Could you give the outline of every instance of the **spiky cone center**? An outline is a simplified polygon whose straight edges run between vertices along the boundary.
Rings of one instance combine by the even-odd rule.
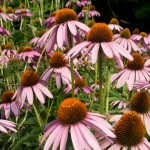
[[[91,28],[95,23],[95,21],[94,20],[90,20],[87,25],[87,26]]]
[[[50,66],[53,68],[60,68],[66,66],[67,62],[68,63],[64,55],[60,52],[54,52],[51,57],[50,60]]]
[[[113,38],[113,34],[111,30],[112,29],[109,29],[108,25],[104,23],[95,23],[91,28],[89,32],[88,33],[87,37],[88,41],[97,42],[111,42]]]
[[[134,70],[138,70],[143,69],[144,65],[144,60],[142,56],[138,53],[133,53],[132,56],[134,59],[133,61],[127,60],[126,67],[129,69]]]
[[[78,17],[75,11],[71,9],[67,8],[62,9],[58,10],[55,16],[55,23],[58,24],[64,23],[70,21],[74,20],[78,20]]]
[[[34,50],[29,46],[25,46],[23,50],[24,52],[28,52]]]
[[[136,35],[140,34],[140,32],[138,28],[136,28],[133,30],[133,34],[138,34]]]
[[[10,14],[8,13],[14,14],[14,9],[13,11],[12,7],[7,7],[6,12],[6,13]]]
[[[96,10],[95,6],[94,5],[90,5],[90,11],[95,10]]]
[[[21,77],[21,84],[25,87],[33,86],[37,84],[39,82],[39,78],[38,74],[30,70],[25,70],[27,71],[24,71]]]
[[[82,121],[86,116],[87,114],[87,110],[85,104],[83,103],[79,100],[75,98],[70,98],[66,99],[61,103],[59,108],[57,112],[57,115],[58,119],[62,124],[67,125],[72,125]]]
[[[5,45],[1,45],[1,50],[4,50],[5,49]]]
[[[2,103],[11,103],[13,101],[12,98],[14,94],[14,92],[12,91],[7,91],[3,93],[2,96]]]
[[[139,34],[143,37],[147,37],[147,33],[143,32],[142,32]]]
[[[25,14],[26,12],[26,10],[25,9],[21,9],[20,12],[21,14]]]
[[[38,37],[41,37],[45,34],[46,30],[42,30],[38,33]]]
[[[0,13],[3,12],[3,9],[1,5],[0,6]]]
[[[21,3],[18,7],[18,9],[22,9],[25,8],[25,4]]]
[[[58,11],[54,11],[53,13],[52,11],[52,16],[55,16],[57,12]]]
[[[110,20],[110,24],[112,24],[119,25],[119,21],[115,18],[113,18]]]
[[[123,29],[120,33],[120,36],[124,38],[129,39],[131,36],[130,30],[127,28]]]
[[[18,54],[23,52],[25,47],[26,46],[20,46],[17,50],[17,52]]]
[[[5,46],[5,50],[6,49],[10,50],[13,49],[13,45],[11,43],[7,43]]]
[[[146,91],[141,91],[139,92],[138,92],[132,95],[131,99],[130,100],[130,104],[131,110],[133,110],[137,112],[137,113],[144,114],[148,113],[150,110],[150,97]]]
[[[87,84],[85,84],[85,80],[80,78],[75,78],[75,87],[83,87]]]
[[[121,145],[129,147],[135,146],[141,143],[144,137],[145,133],[145,128],[141,118],[135,111],[130,111],[132,112],[125,113],[121,118],[116,124],[114,128],[115,128],[115,130],[116,140],[119,145]]]

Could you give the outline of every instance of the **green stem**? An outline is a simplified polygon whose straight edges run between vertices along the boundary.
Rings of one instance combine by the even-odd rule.
[[[74,97],[75,84],[74,83],[74,72],[73,68],[74,68],[73,60],[71,60],[71,71],[72,83],[72,97]]]
[[[38,121],[40,127],[43,132],[42,124],[42,120],[35,105],[33,103],[32,107],[33,106],[35,114],[36,114],[36,117]]]
[[[110,78],[111,72],[112,71],[108,70],[107,75],[106,88],[107,86],[106,99],[106,115],[108,115],[109,111],[109,97],[110,83]]]
[[[35,73],[36,72],[37,74],[39,67],[39,65],[41,61],[41,59],[46,49],[45,47],[42,51],[42,52],[39,59],[37,65]]]
[[[23,20],[23,19],[22,17],[20,24],[20,30],[22,30]]]
[[[102,60],[103,62],[102,57],[102,50],[100,47],[98,55],[98,66],[99,80],[99,97],[100,109],[100,113],[103,114],[104,114],[104,103],[103,96],[102,81],[103,81],[102,76]]]
[[[23,124],[26,120],[28,112],[28,110],[26,110],[25,113],[25,115],[22,121],[18,126],[18,131],[19,129]]]
[[[51,111],[53,104],[54,100],[53,98],[50,106],[47,111],[46,116],[46,123],[47,123],[49,115]]]

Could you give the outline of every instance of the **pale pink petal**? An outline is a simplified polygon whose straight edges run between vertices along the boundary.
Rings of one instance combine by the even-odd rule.
[[[15,102],[12,102],[11,104],[11,108],[12,112],[16,115],[14,116],[19,116],[20,112],[20,110],[18,106]]]
[[[78,21],[72,21],[75,25],[79,27],[79,29],[80,29],[87,32],[91,29],[86,25]]]
[[[27,89],[28,88],[24,87],[21,94],[21,100],[23,103],[24,104],[27,94]]]
[[[49,90],[43,85],[39,83],[37,85],[40,90],[47,96],[50,98],[53,98],[53,96]]]
[[[78,139],[77,134],[76,134],[74,125],[71,125],[71,130],[70,128],[72,142],[73,144],[74,149],[77,150],[82,150],[83,148],[82,149],[82,144],[80,144]]]
[[[111,49],[107,43],[106,42],[102,42],[101,45],[102,49],[107,57],[112,58],[113,58],[113,54]]]
[[[75,96],[78,92],[79,88],[77,86],[74,91]]]
[[[62,125],[58,125],[53,131],[48,138],[45,144],[44,149],[45,150],[49,150],[49,148],[50,148],[52,144],[55,140],[57,138],[57,134],[58,136],[60,129],[61,131]]]
[[[10,104],[5,104],[4,107],[5,115],[5,117],[7,120],[10,114]]]
[[[99,43],[96,43],[92,49],[91,52],[92,52],[91,56],[92,54],[91,62],[92,60],[92,64],[96,63],[97,59],[98,60],[99,46],[100,46]]]
[[[82,87],[85,92],[89,94],[90,92],[91,94],[92,90],[86,86]]]
[[[61,78],[60,73],[55,73],[56,83],[58,89],[60,89],[61,85]]]
[[[76,36],[77,32],[77,30],[74,24],[75,23],[73,23],[70,21],[68,21],[68,26],[71,33],[75,36]]]
[[[131,73],[127,82],[129,90],[129,91],[134,87],[132,87],[135,80],[135,72],[134,69]]]
[[[0,131],[5,132],[3,133],[8,133],[6,129],[1,125],[0,126]]]
[[[35,94],[41,103],[44,104],[45,103],[45,99],[41,91],[37,86],[38,85],[35,85],[32,87],[35,93]]]
[[[62,48],[63,46],[63,24],[60,24],[60,25],[57,32],[57,43],[59,48]]]
[[[33,92],[31,87],[27,87],[27,98],[30,105],[34,104],[33,103]]]
[[[89,145],[95,150],[101,150],[101,149],[98,142],[94,136],[89,130],[88,128],[81,123],[77,124],[80,126],[77,126],[81,129],[79,130],[83,132],[83,135]]]

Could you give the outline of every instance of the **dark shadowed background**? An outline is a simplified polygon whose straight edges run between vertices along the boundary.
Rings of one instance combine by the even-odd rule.
[[[125,28],[126,27],[130,28],[131,32],[134,28],[139,28],[140,32],[145,32],[150,33],[150,0],[92,0],[92,3],[101,14],[101,17],[97,18],[96,17],[96,22],[101,21],[99,22],[104,22],[109,23],[110,19],[113,17],[117,18],[119,21],[121,26]]]

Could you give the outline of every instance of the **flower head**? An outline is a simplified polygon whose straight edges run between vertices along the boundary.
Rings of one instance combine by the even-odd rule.
[[[54,26],[51,28],[39,39],[38,44],[41,48],[42,47],[46,45],[46,50],[47,52],[51,52],[54,47],[55,44],[57,44],[58,48],[63,49],[63,47],[67,46],[71,47],[73,46],[75,42],[81,42],[82,39],[81,39],[80,35],[81,31],[86,34],[89,29],[87,26],[82,23],[77,21],[78,19],[76,12],[74,10],[67,8],[63,8],[65,9],[61,9],[56,12],[53,19],[54,19],[51,24],[50,26]],[[69,42],[70,38],[72,40]],[[80,28],[80,33],[79,31]],[[71,42],[72,44],[69,43]],[[63,38],[60,38],[61,37]]]
[[[67,56],[71,56],[72,59],[74,59],[86,46],[87,48],[86,52],[83,53],[81,59],[87,55],[91,50],[92,63],[94,63],[97,61],[98,57],[98,53],[100,50],[104,52],[104,53],[107,57],[112,58],[114,57],[117,61],[117,62],[121,62],[121,58],[120,55],[122,55],[132,61],[133,59],[129,53],[124,49],[120,46],[114,42],[112,41],[113,37],[113,34],[111,30],[108,26],[107,24],[103,23],[95,23],[88,32],[87,39],[87,41],[81,43],[72,48],[67,54]]]
[[[134,59],[133,61],[127,60],[125,68],[124,68],[117,73],[113,75],[112,74],[111,81],[111,82],[115,82],[113,81],[118,80],[117,85],[116,87],[118,88],[122,87],[126,82],[130,91],[131,90],[133,89],[133,84],[134,84],[136,80],[141,80],[148,81],[150,76],[149,69],[148,64],[149,66],[149,62],[148,61],[144,62],[144,60],[142,56],[138,53],[133,53],[132,55]]]
[[[13,98],[16,97],[20,97],[20,98],[23,102],[23,104],[26,98],[27,98],[28,101],[31,106],[33,103],[33,98],[34,100],[33,94],[33,90],[35,94],[41,103],[44,104],[45,102],[44,94],[45,95],[49,97],[49,98],[53,98],[53,97],[50,91],[44,86],[42,81],[41,78],[39,78],[38,74],[30,70],[25,70],[27,71],[24,71],[21,77],[21,84],[20,86],[13,97]]]
[[[72,141],[74,149],[93,149],[100,150],[101,148],[96,139],[94,135],[90,132],[90,128],[94,130],[102,137],[109,141],[111,141],[110,137],[114,139],[115,136],[111,130],[112,128],[110,124],[106,121],[104,119],[102,115],[94,113],[89,113],[86,108],[85,104],[76,98],[68,98],[61,102],[59,109],[58,107],[57,115],[57,119],[48,124],[46,128],[45,129],[46,132],[43,137],[40,143],[40,145],[45,141],[48,136],[48,138],[45,144],[44,149],[45,150],[49,149],[52,145],[53,143],[53,147],[55,146],[56,150],[60,144],[60,149],[66,149],[66,145],[68,137],[68,132],[70,131]],[[55,145],[56,143],[57,141],[57,145]]]
[[[134,41],[131,36],[130,30],[127,28],[123,29],[120,33],[121,34],[115,34],[114,37],[114,41],[119,44],[130,52],[133,50],[134,51],[138,51],[139,50],[138,46]]]

